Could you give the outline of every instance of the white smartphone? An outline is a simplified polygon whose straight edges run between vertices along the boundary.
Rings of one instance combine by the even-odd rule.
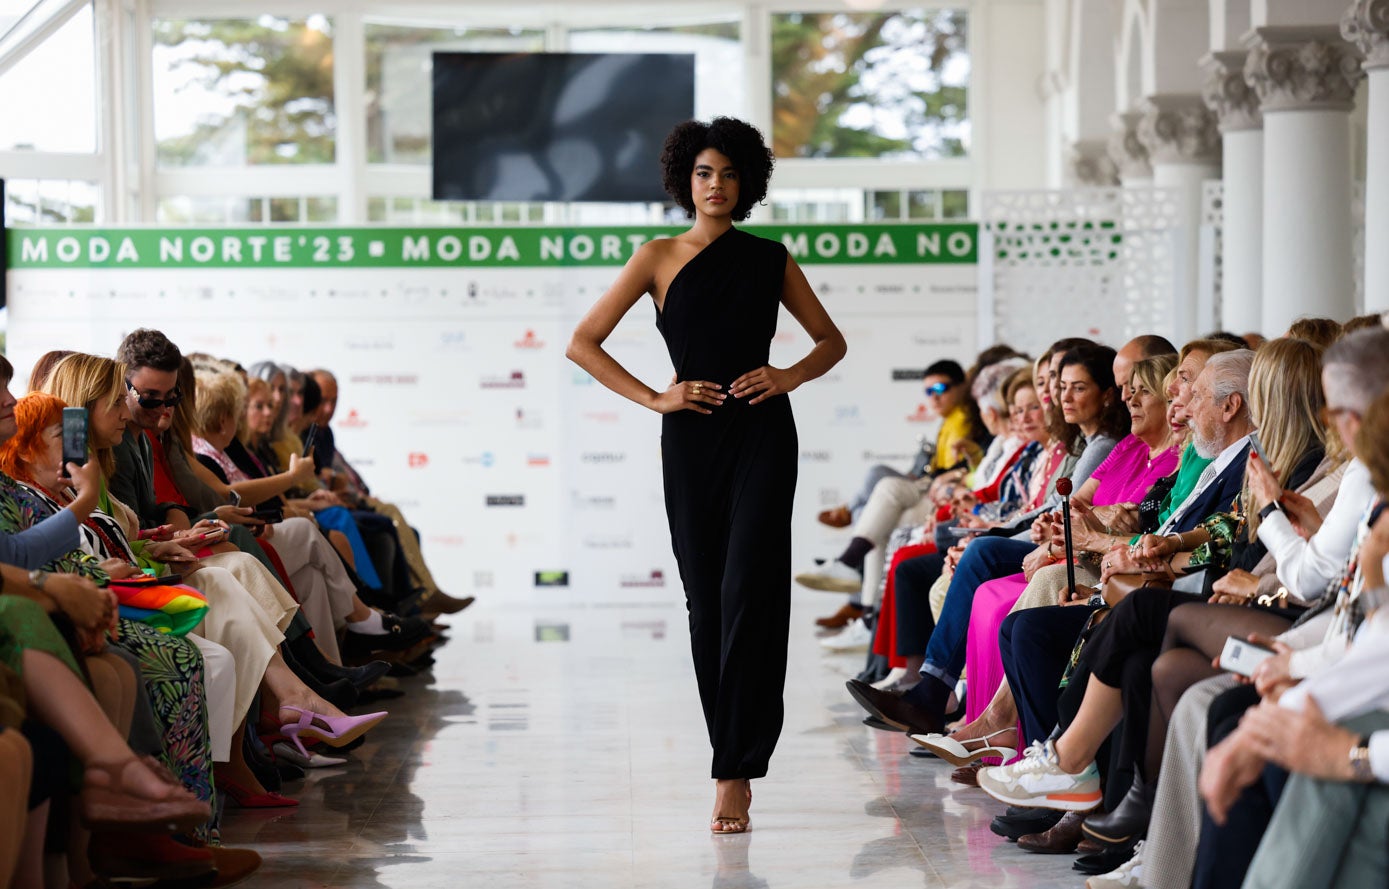
[[[1251,643],[1237,637],[1229,636],[1219,658],[1219,666],[1223,669],[1250,678],[1258,664],[1275,654],[1272,650]]]

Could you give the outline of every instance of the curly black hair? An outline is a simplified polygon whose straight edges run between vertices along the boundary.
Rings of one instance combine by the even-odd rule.
[[[726,117],[717,117],[707,124],[694,119],[678,124],[666,138],[661,157],[664,189],[691,219],[696,215],[689,182],[697,155],[707,148],[712,148],[729,157],[738,173],[739,198],[731,214],[736,221],[745,221],[753,207],[765,198],[775,158],[757,128],[743,121]]]

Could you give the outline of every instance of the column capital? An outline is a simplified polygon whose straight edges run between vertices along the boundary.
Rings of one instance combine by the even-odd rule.
[[[1108,153],[1108,141],[1103,139],[1084,139],[1072,143],[1067,154],[1067,166],[1069,175],[1076,185],[1095,187],[1111,187],[1119,184],[1119,174],[1118,167]]]
[[[1110,119],[1112,129],[1107,148],[1110,159],[1114,162],[1121,180],[1134,179],[1151,179],[1152,172],[1147,149],[1138,137],[1138,124],[1142,116],[1140,112],[1132,110],[1113,114]]]
[[[1352,110],[1356,87],[1363,74],[1360,55],[1356,48],[1343,40],[1339,26],[1270,26],[1253,29],[1244,40],[1249,50],[1245,68],[1245,77],[1258,94],[1263,113],[1297,110]]]
[[[1345,40],[1354,44],[1364,58],[1364,70],[1389,67],[1389,0],[1355,0],[1343,16],[1340,25],[1340,33]]]
[[[1214,51],[1203,57],[1200,63],[1207,75],[1202,94],[1205,104],[1216,114],[1221,132],[1230,132],[1262,128],[1263,123],[1257,94],[1244,77],[1247,51]]]
[[[1151,163],[1189,163],[1218,164],[1220,159],[1221,141],[1216,116],[1197,93],[1152,94],[1143,100],[1137,131],[1138,138],[1147,149]]]

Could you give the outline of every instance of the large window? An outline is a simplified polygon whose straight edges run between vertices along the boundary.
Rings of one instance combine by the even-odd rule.
[[[333,95],[333,54],[331,22],[319,14],[300,21],[265,15],[258,18],[202,21],[162,20],[154,21],[154,116],[158,163],[165,166],[330,163],[334,160],[336,124]]]
[[[0,150],[18,149],[45,152],[91,153],[97,150],[97,123],[95,94],[97,81],[92,9],[87,5],[0,77],[0,140]]]
[[[789,13],[772,16],[773,135],[779,157],[939,159],[966,155],[969,138],[967,99],[970,65],[967,49],[967,14],[961,9],[918,9],[879,13]]]
[[[100,193],[97,182],[82,180],[36,180],[10,179],[5,182],[5,206],[7,222],[13,224],[36,225],[57,225],[94,222],[99,208]]]
[[[430,161],[431,133],[431,53],[438,51],[506,52],[541,51],[544,47],[544,35],[542,31],[516,29],[424,28],[385,24],[367,23],[364,27],[367,65],[366,86],[368,160],[372,163],[428,165]]]

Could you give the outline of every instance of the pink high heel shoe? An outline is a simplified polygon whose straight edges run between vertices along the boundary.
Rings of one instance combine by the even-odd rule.
[[[306,758],[309,754],[303,743],[302,738],[320,741],[332,747],[344,746],[379,724],[389,713],[383,711],[357,716],[330,717],[292,705],[282,705],[281,709],[297,712],[301,715],[297,722],[282,725],[280,730],[282,735],[291,741]]]

